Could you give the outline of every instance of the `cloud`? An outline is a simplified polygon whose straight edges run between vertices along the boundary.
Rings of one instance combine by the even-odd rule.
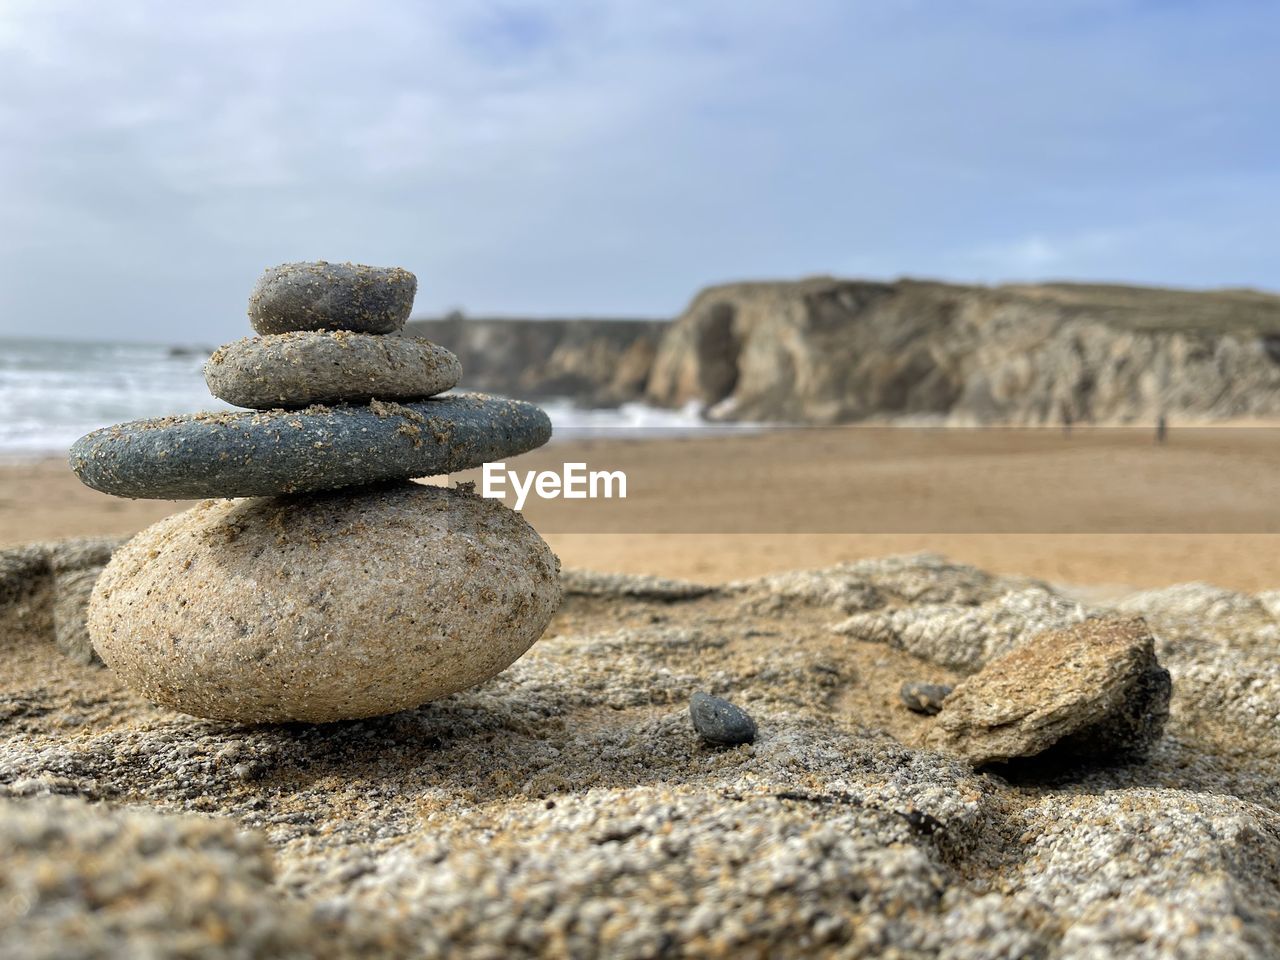
[[[1270,5],[1076,1],[1031,6],[1006,0],[763,3],[597,0],[257,3],[238,0],[199,6],[124,0],[106,7],[83,0],[10,0],[0,10],[0,332],[217,340],[243,332],[244,297],[261,267],[287,259],[321,257],[405,264],[421,274],[419,307],[525,312],[672,313],[703,283],[738,277],[860,270],[994,279],[1040,274],[1280,286],[1273,252],[1280,237],[1280,136],[1274,128],[1280,17]]]

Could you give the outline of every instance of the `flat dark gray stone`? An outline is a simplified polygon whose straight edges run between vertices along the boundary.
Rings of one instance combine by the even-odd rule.
[[[248,313],[253,329],[260,334],[274,334],[305,330],[342,330],[378,334],[392,333],[402,328],[410,313],[417,288],[416,275],[400,267],[384,268],[348,263],[339,264],[316,261],[284,264],[268,269],[257,282],[250,295]]]
[[[375,401],[367,406],[193,414],[132,422],[96,430],[75,442],[68,457],[73,470],[87,486],[113,495],[137,499],[191,499],[260,496],[316,491],[458,472],[535,449],[551,438],[551,421],[541,409],[528,403],[474,394],[462,394],[403,404]]]

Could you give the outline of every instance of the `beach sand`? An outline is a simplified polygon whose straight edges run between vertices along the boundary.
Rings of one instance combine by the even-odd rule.
[[[628,478],[628,499],[529,500],[523,510],[568,566],[720,582],[743,577],[899,553],[934,552],[999,573],[1021,574],[1104,591],[1199,580],[1249,592],[1280,587],[1280,508],[1274,495],[1274,478],[1280,475],[1280,428],[1202,428],[1174,431],[1168,444],[1158,448],[1144,430],[1077,430],[1069,439],[1053,431],[845,428],[784,430],[716,437],[561,441],[510,462],[510,470],[560,470],[565,462],[584,462],[593,470],[623,470]],[[44,459],[0,464],[0,545],[74,536],[132,533],[184,506],[170,501],[125,501],[84,488],[60,459]],[[483,482],[477,471],[449,479]]]

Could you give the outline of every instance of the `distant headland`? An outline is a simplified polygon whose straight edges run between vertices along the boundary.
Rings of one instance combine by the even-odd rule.
[[[407,332],[434,340],[458,354],[477,388],[532,398],[566,395],[584,406],[607,406],[637,400],[668,408],[699,403],[713,419],[822,424],[908,418],[963,423],[1119,423],[1148,421],[1162,415],[1198,420],[1280,416],[1280,295],[1240,289],[1201,291],[1100,284],[1052,283],[984,287],[908,279],[880,282],[819,277],[794,281],[729,283],[705,288],[675,320],[474,318],[461,315],[411,321]]]

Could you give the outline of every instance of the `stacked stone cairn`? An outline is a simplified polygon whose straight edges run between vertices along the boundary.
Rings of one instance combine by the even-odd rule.
[[[82,481],[100,491],[129,498],[210,498],[145,530],[116,551],[94,587],[86,620],[97,654],[124,682],[154,702],[192,715],[246,722],[323,721],[365,717],[410,708],[487,680],[519,658],[543,632],[560,602],[559,561],[522,516],[469,490],[411,483],[409,479],[453,473],[532,450],[550,439],[550,420],[534,405],[480,395],[445,395],[462,375],[457,357],[428,341],[399,336],[416,293],[416,278],[406,270],[319,262],[284,265],[267,271],[250,295],[249,314],[256,336],[221,347],[204,367],[213,394],[248,411],[191,414],[121,424],[92,432],[73,445],[69,462]]]

